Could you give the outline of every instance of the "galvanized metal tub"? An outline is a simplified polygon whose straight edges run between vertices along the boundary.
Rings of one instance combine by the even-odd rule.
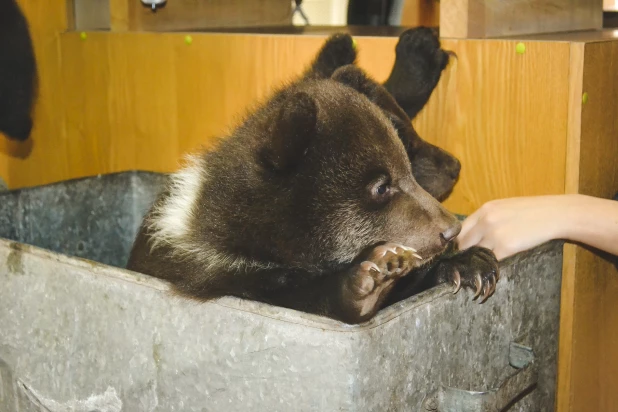
[[[167,283],[133,272],[24,244],[35,243],[64,253],[99,256],[102,261],[124,264],[134,234],[149,203],[164,182],[164,176],[134,172],[63,183],[0,195],[0,235],[20,242],[0,239],[0,411],[324,411],[495,411],[511,405],[509,411],[551,411],[554,407],[562,245],[556,241],[505,261],[496,294],[483,305],[472,302],[469,291],[452,295],[450,287],[439,287],[385,309],[367,324],[352,326],[321,317],[229,297],[206,303],[198,303],[170,295]],[[44,218],[34,199],[51,214],[64,210],[59,218]],[[65,235],[72,246],[65,247],[52,239]],[[108,216],[102,211],[112,204]]]

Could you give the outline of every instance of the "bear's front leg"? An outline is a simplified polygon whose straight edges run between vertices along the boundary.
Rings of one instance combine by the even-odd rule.
[[[463,251],[457,251],[453,243],[442,255],[437,257],[431,264],[422,266],[410,275],[400,281],[388,297],[385,306],[401,301],[443,283],[453,283],[455,294],[463,287],[471,289],[475,292],[473,300],[479,298],[480,303],[484,302],[495,290],[499,275],[499,267],[497,259],[491,250],[480,247],[473,247]]]
[[[374,247],[365,259],[342,274],[339,304],[341,319],[348,323],[359,323],[371,318],[380,308],[391,290],[398,280],[407,275],[420,264],[421,258],[414,249],[406,246],[390,243]]]
[[[463,287],[471,289],[475,291],[474,299],[479,298],[479,303],[483,302],[494,293],[499,276],[499,267],[498,262],[494,254],[491,250],[481,247],[475,246],[460,252],[452,256],[440,260],[433,269],[434,273],[434,278],[437,284],[444,283],[454,283],[454,294]]]

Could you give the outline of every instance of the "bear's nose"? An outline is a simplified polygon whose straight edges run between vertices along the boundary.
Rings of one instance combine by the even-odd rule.
[[[460,233],[461,229],[461,225],[458,221],[456,224],[451,226],[441,233],[440,236],[442,243],[445,244],[451,241],[452,240]]]

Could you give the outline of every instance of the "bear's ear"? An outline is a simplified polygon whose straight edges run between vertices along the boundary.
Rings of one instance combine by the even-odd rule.
[[[262,152],[262,157],[268,166],[278,171],[289,171],[299,162],[305,153],[312,137],[316,133],[318,109],[315,100],[305,92],[298,92],[284,100],[278,112],[271,130],[270,140]]]
[[[320,50],[304,77],[306,78],[323,79],[330,78],[337,69],[346,65],[350,65],[355,63],[357,54],[354,41],[349,34],[339,33],[329,37]]]
[[[371,78],[361,69],[356,66],[348,65],[336,70],[333,74],[332,79],[354,89],[365,96],[383,110],[391,115],[393,115],[404,123],[411,123],[405,112],[401,108],[389,92],[381,85]]]
[[[354,65],[346,65],[336,70],[331,77],[331,79],[350,87],[373,100],[376,90],[376,83],[369,78],[362,69]]]

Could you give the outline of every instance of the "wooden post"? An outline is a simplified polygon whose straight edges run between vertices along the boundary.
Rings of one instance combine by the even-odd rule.
[[[129,30],[130,14],[130,8],[127,0],[109,0],[110,25],[111,31],[125,31]]]
[[[401,26],[408,27],[424,26],[435,27],[439,26],[439,21],[440,3],[436,0],[406,0],[402,13]]]

